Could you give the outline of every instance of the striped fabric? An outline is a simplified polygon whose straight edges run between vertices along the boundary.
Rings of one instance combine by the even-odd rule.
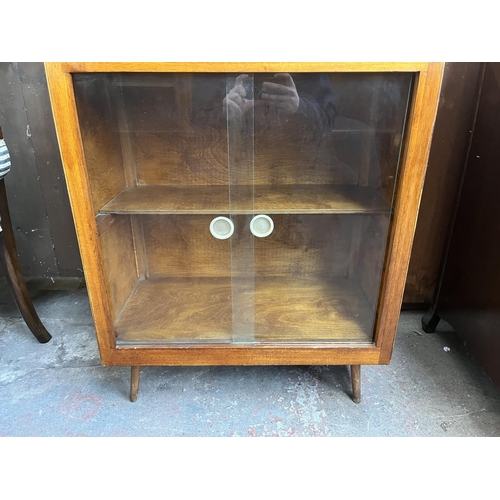
[[[4,177],[11,169],[11,162],[9,152],[6,145],[5,141],[2,139],[0,139],[0,179]]]

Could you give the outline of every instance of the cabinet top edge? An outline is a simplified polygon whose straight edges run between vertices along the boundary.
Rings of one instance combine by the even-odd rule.
[[[420,72],[428,70],[429,63],[425,62],[65,62],[53,63],[44,63],[52,69],[67,73],[108,72],[237,72],[241,71],[256,72],[279,72],[283,71],[292,72]]]

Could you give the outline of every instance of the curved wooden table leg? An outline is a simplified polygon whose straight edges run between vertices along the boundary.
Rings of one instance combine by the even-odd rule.
[[[360,403],[361,399],[361,365],[351,365],[352,392],[352,398],[355,403]]]
[[[130,401],[134,403],[137,399],[137,394],[139,389],[140,375],[140,366],[132,366],[131,368],[131,372],[130,395]]]
[[[0,210],[2,233],[1,231],[2,248],[1,250],[2,258],[6,272],[6,276],[14,296],[17,305],[27,325],[36,338],[41,343],[46,343],[52,338],[48,331],[44,327],[35,310],[20,269],[18,255],[8,207],[4,179],[0,179]]]

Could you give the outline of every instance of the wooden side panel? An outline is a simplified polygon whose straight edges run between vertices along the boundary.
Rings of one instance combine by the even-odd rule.
[[[130,215],[134,248],[136,263],[137,272],[140,279],[147,278],[149,275],[149,271],[147,259],[147,255],[145,246],[142,219],[141,217],[134,215]]]
[[[419,74],[409,119],[410,127],[403,158],[402,169],[398,183],[398,189],[395,204],[395,210],[390,232],[390,244],[386,258],[385,270],[379,301],[375,341],[381,349],[380,363],[388,363],[391,357],[402,299],[421,195],[430,146],[431,137],[435,119],[442,77],[443,64],[431,63],[428,71]]]
[[[85,75],[78,75],[75,79],[74,86],[79,122],[92,198],[95,213],[126,187],[121,143],[114,101],[110,95],[110,77],[102,75],[95,76]]]
[[[107,286],[104,278],[103,263],[97,232],[94,209],[90,193],[90,184],[85,166],[83,146],[80,134],[72,79],[70,75],[62,71],[59,63],[45,64],[49,90],[59,144],[65,173],[68,186],[68,190],[84,267],[85,276],[97,334],[101,358],[105,359],[110,350],[116,346],[112,321],[109,312],[112,307]]]
[[[480,63],[446,63],[443,76],[443,81],[423,192],[403,301],[406,307],[424,307],[431,302],[438,282],[443,252],[457,200],[459,184],[464,168],[473,125],[473,120],[479,94],[480,72]]]
[[[98,227],[101,250],[106,281],[108,285],[112,308],[111,312],[113,321],[123,306],[138,278],[138,276],[130,216],[120,216],[108,215],[99,220]]]

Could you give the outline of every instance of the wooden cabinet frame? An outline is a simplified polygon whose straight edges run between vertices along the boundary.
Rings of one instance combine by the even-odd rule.
[[[442,63],[46,63],[46,72],[58,137],[95,325],[102,363],[106,365],[136,366],[159,365],[292,365],[296,364],[335,365],[388,364],[392,353],[425,173],[438,100],[443,68]],[[376,316],[374,342],[361,344],[317,342],[313,345],[296,344],[236,345],[196,344],[155,347],[116,346],[109,310],[111,306],[104,278],[103,263],[98,237],[98,232],[85,163],[71,73],[118,72],[284,72],[410,72],[415,74],[397,185],[393,216],[390,224],[389,237]]]

